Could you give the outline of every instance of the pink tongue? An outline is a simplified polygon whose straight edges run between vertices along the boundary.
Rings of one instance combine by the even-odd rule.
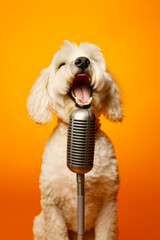
[[[82,85],[78,86],[75,86],[73,89],[75,94],[77,98],[80,102],[85,103],[89,100],[90,96],[90,92],[88,88],[86,87],[88,86]]]

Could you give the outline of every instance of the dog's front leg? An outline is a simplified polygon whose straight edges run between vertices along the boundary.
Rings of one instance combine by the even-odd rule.
[[[118,233],[117,222],[117,200],[115,199],[105,203],[102,208],[100,212],[99,216],[96,221],[95,228],[95,240],[116,240],[117,238]]]
[[[47,205],[43,210],[40,215],[35,218],[33,230],[34,232],[34,240],[69,240],[67,227],[65,223],[64,219],[59,209],[56,205]]]

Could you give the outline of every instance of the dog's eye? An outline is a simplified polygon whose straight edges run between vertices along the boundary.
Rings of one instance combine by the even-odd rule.
[[[65,63],[61,63],[58,67],[59,70],[64,64],[65,66]]]

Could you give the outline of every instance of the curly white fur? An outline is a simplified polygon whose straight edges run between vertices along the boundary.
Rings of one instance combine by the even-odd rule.
[[[35,218],[33,231],[35,240],[69,240],[68,230],[75,232],[77,231],[77,225],[76,221],[77,217],[76,188],[76,176],[66,166],[67,125],[70,113],[75,109],[75,105],[68,93],[69,89],[74,77],[79,71],[75,64],[75,60],[82,55],[90,59],[90,64],[86,72],[91,76],[91,84],[93,89],[91,109],[98,118],[101,113],[105,114],[110,120],[117,121],[121,121],[123,116],[122,111],[122,106],[117,87],[111,75],[106,69],[104,58],[98,47],[92,44],[82,43],[78,46],[74,43],[72,44],[68,41],[64,41],[65,45],[56,53],[50,66],[41,72],[41,76],[37,80],[34,85],[29,96],[27,105],[29,113],[32,119],[41,124],[51,121],[53,110],[63,122],[59,121],[57,126],[46,145],[43,157],[42,170],[40,178],[41,200],[42,211],[40,215]],[[86,175],[86,189],[85,212],[85,231],[94,228],[96,240],[113,240],[117,239],[117,202],[116,198],[119,185],[119,176],[117,162],[112,144],[108,137],[98,128],[96,138],[94,164],[93,170]],[[66,63],[60,68],[58,68],[61,63]]]

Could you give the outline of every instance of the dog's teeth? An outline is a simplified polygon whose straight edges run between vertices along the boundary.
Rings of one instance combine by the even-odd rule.
[[[92,100],[92,97],[90,97],[87,104],[90,104]]]
[[[73,90],[71,90],[71,95],[75,98],[76,97]]]

